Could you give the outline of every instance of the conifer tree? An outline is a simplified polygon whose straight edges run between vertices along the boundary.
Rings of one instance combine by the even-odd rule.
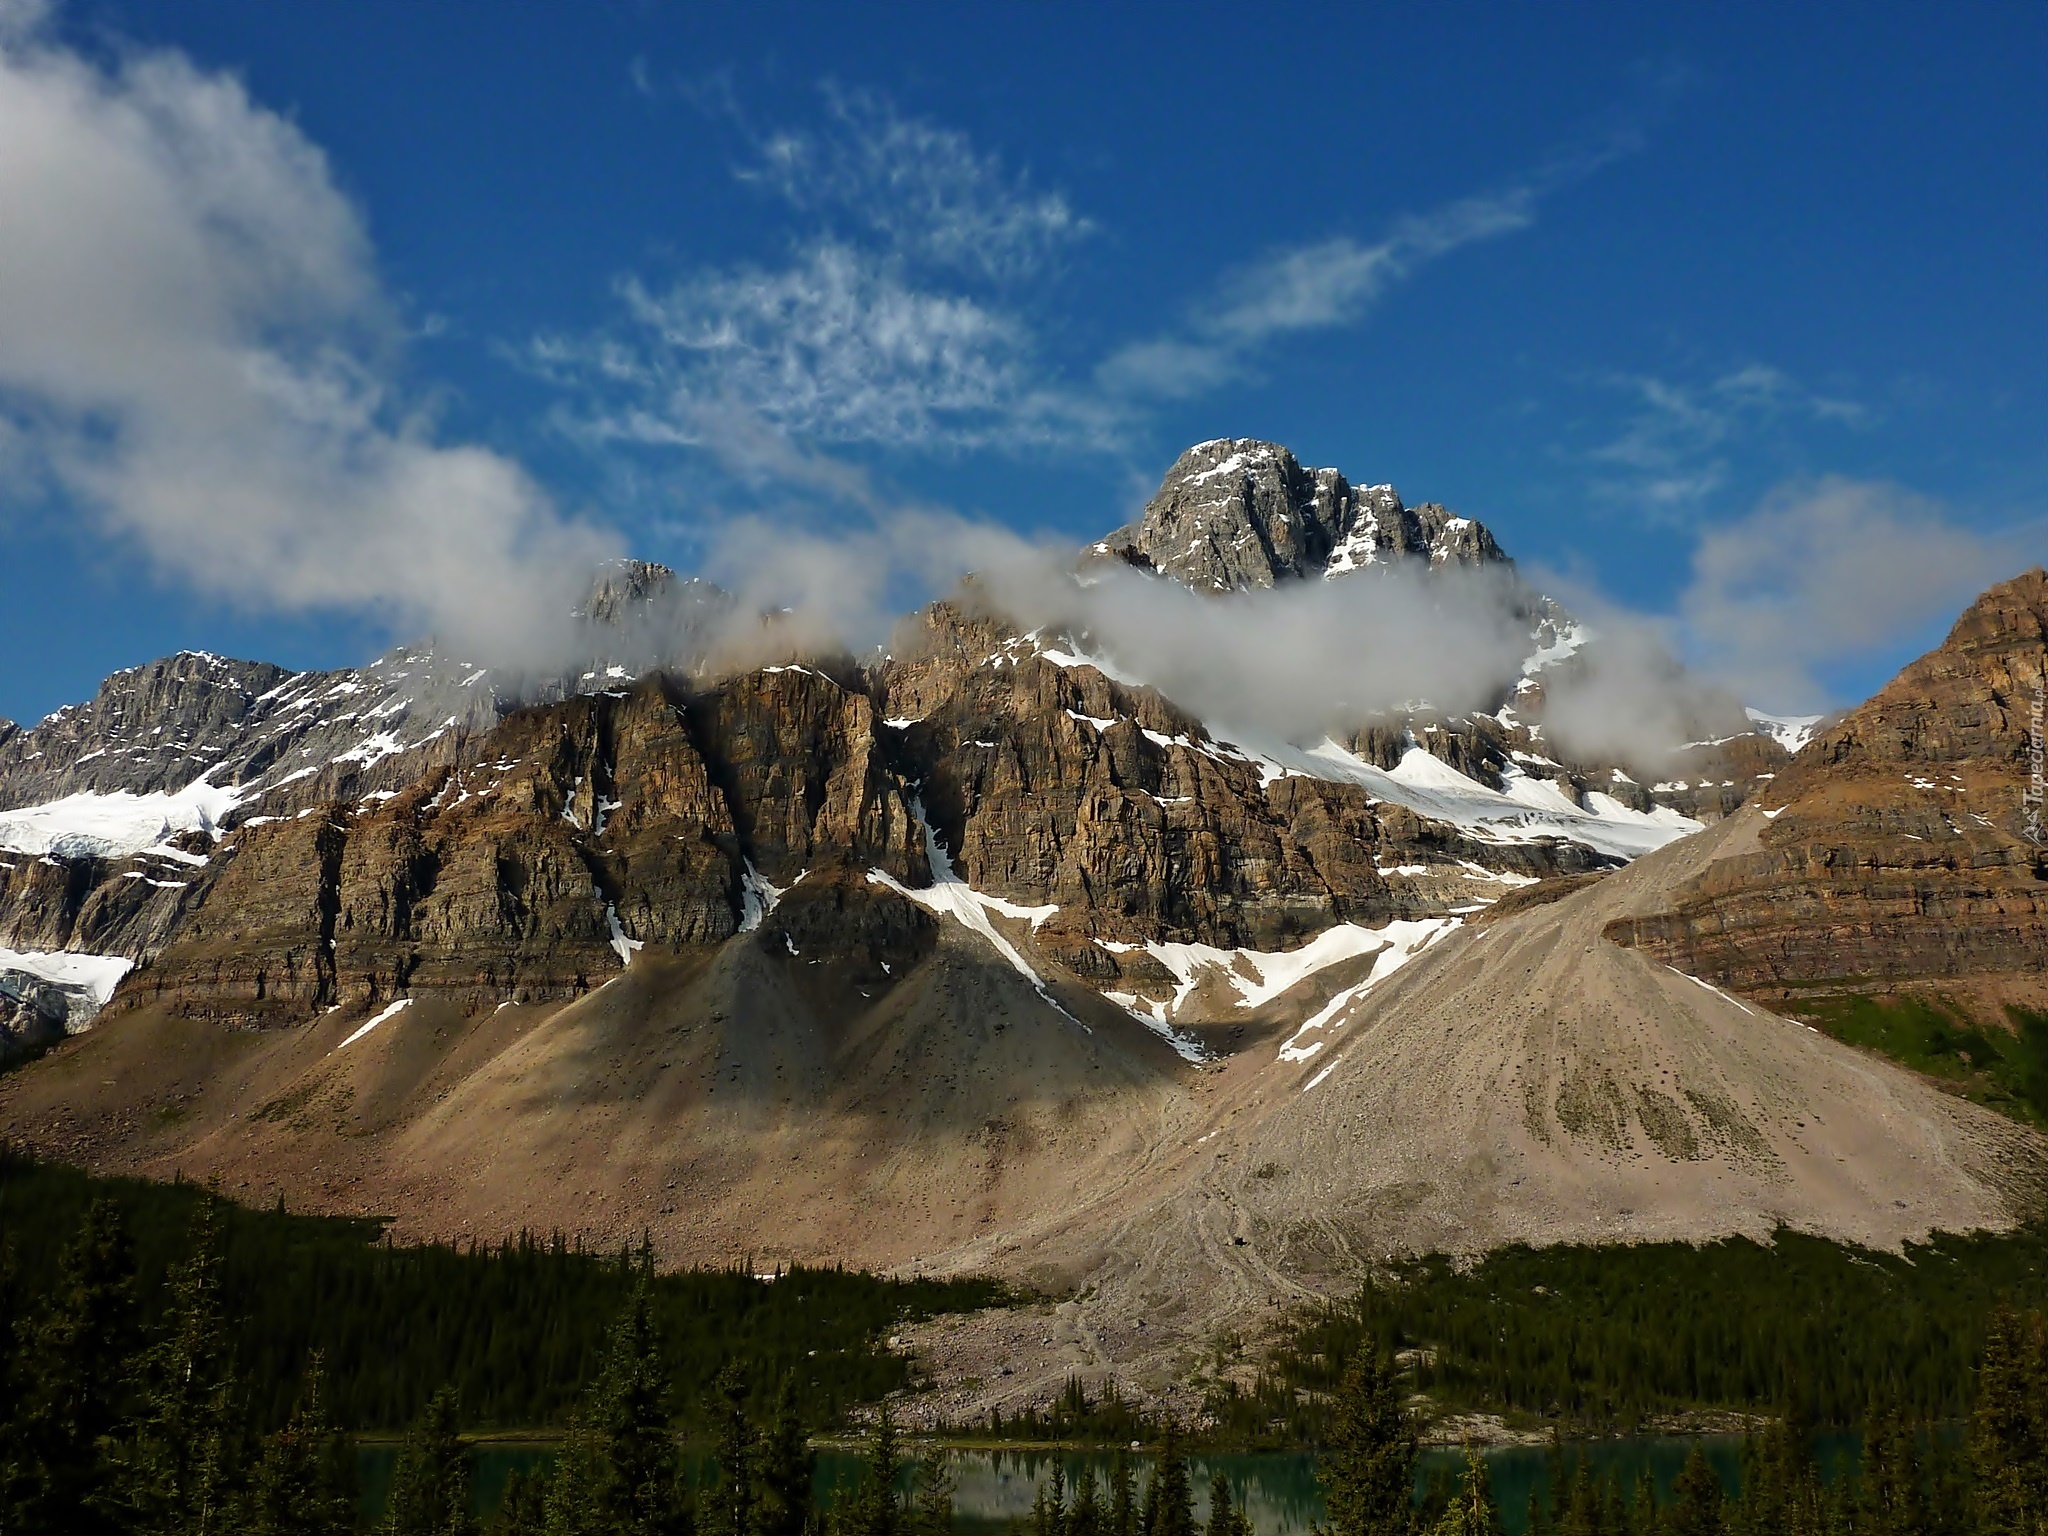
[[[837,1523],[840,1536],[901,1536],[903,1525],[894,1485],[902,1466],[898,1435],[886,1399],[879,1408],[874,1435],[871,1439],[860,1482],[839,1513]]]
[[[715,1439],[713,1451],[715,1468],[712,1487],[701,1499],[697,1523],[702,1536],[748,1536],[754,1503],[752,1483],[755,1459],[755,1434],[746,1409],[746,1381],[736,1362],[728,1361],[714,1381],[711,1406]]]
[[[1319,1460],[1318,1473],[1330,1522],[1326,1536],[1391,1536],[1409,1529],[1412,1522],[1414,1475],[1420,1452],[1414,1422],[1402,1407],[1392,1363],[1367,1350],[1360,1353],[1346,1369],[1334,1401],[1328,1441]]]
[[[1067,1524],[1067,1536],[1104,1536],[1105,1512],[1096,1475],[1093,1466],[1084,1464],[1074,1486],[1074,1495],[1068,1511]]]
[[[934,1445],[927,1448],[917,1460],[915,1477],[917,1490],[909,1524],[914,1536],[952,1536],[954,1479],[944,1447]],[[1077,1536],[1069,1525],[1069,1536]]]
[[[1137,1536],[1138,1517],[1133,1470],[1127,1453],[1119,1447],[1112,1462],[1108,1519],[1109,1536]]]
[[[1673,1485],[1671,1503],[1665,1512],[1666,1526],[1671,1536],[1725,1536],[1724,1495],[1719,1478],[1707,1460],[1701,1446],[1695,1441]]]
[[[1984,1347],[1970,1441],[1978,1517],[1984,1536],[2036,1536],[2048,1523],[2048,1395],[2048,1345],[2039,1313],[2023,1318],[2002,1307],[1991,1318]]]
[[[491,1536],[545,1536],[547,1512],[547,1480],[544,1474],[514,1469],[508,1476],[499,1506],[490,1523]]]
[[[1446,1508],[1431,1529],[1431,1536],[1501,1536],[1501,1521],[1491,1496],[1489,1477],[1483,1462],[1476,1452],[1468,1447],[1466,1468]]]
[[[1236,1507],[1227,1475],[1218,1470],[1212,1476],[1210,1484],[1210,1509],[1205,1536],[1252,1536],[1250,1522],[1244,1513]]]
[[[1144,1536],[1196,1536],[1189,1472],[1176,1427],[1169,1422],[1164,1435],[1160,1456],[1147,1490],[1144,1514]]]
[[[167,1536],[216,1536],[248,1468],[247,1428],[220,1296],[222,1255],[218,1198],[209,1191],[193,1208],[187,1258],[169,1276],[170,1304],[163,1334],[148,1358],[149,1402],[133,1461],[136,1531]]]
[[[613,1329],[606,1365],[593,1397],[586,1426],[591,1434],[589,1499],[592,1536],[683,1536],[691,1527],[681,1479],[681,1464],[667,1403],[667,1382],[652,1312],[648,1280],[644,1274]],[[550,1510],[551,1523],[575,1517],[567,1502],[560,1511]],[[570,1529],[562,1536],[585,1536]]]
[[[477,1528],[472,1509],[472,1482],[468,1452],[458,1436],[459,1407],[454,1389],[445,1386],[437,1391],[402,1445],[381,1530],[384,1536],[473,1536]]]
[[[27,1390],[18,1411],[14,1507],[3,1511],[9,1536],[117,1536],[128,1524],[129,1483],[117,1458],[118,1442],[128,1430],[132,1403],[132,1356],[138,1339],[134,1259],[119,1207],[104,1195],[94,1200],[76,1237],[63,1254],[55,1297],[27,1352]]]
[[[813,1494],[815,1459],[810,1451],[798,1407],[794,1377],[786,1372],[780,1381],[770,1422],[756,1443],[750,1528],[751,1536],[803,1536],[813,1525]]]
[[[1888,1397],[1875,1402],[1866,1417],[1860,1481],[1860,1499],[1855,1522],[1858,1536],[1923,1536],[1928,1522],[1916,1429],[1905,1421],[1895,1401]]]
[[[286,1426],[265,1439],[233,1528],[237,1536],[347,1536],[356,1529],[352,1448],[333,1426],[326,1405],[324,1361],[316,1353],[308,1364],[300,1397]]]

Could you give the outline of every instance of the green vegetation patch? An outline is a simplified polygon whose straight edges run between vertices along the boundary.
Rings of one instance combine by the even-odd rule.
[[[221,1307],[233,1323],[233,1349],[259,1424],[278,1425],[289,1414],[310,1352],[324,1355],[331,1413],[344,1429],[391,1430],[412,1422],[439,1387],[455,1387],[469,1428],[559,1426],[603,1356],[606,1332],[631,1295],[644,1262],[638,1253],[601,1254],[529,1237],[497,1247],[390,1244],[381,1222],[253,1210],[222,1203]],[[989,1281],[892,1281],[866,1273],[795,1267],[768,1284],[741,1270],[694,1270],[655,1276],[650,1297],[669,1378],[679,1402],[698,1403],[729,1360],[763,1393],[791,1375],[806,1423],[833,1424],[855,1403],[872,1401],[907,1384],[908,1362],[885,1347],[888,1331],[907,1320],[1001,1304],[1007,1295]],[[97,1195],[116,1202],[133,1249],[143,1326],[152,1327],[168,1293],[167,1276],[187,1256],[193,1209],[207,1194],[198,1187],[95,1177],[0,1148],[0,1227],[13,1295],[33,1301],[57,1285],[60,1259]]]
[[[1250,1443],[1319,1442],[1327,1432],[1327,1399],[1350,1362],[1371,1351],[1401,1359],[1408,1390],[1426,1392],[1442,1409],[1484,1411],[1591,1432],[1634,1429],[1649,1419],[1715,1410],[1776,1412],[1791,1406],[1821,1425],[1849,1426],[1879,1394],[1921,1419],[1950,1420],[1964,1413],[1987,1318],[2000,1303],[2031,1309],[2048,1303],[2048,1231],[2037,1227],[1999,1235],[1942,1236],[1894,1255],[1781,1230],[1769,1245],[1738,1238],[1697,1246],[1681,1243],[1505,1249],[1473,1264],[1439,1256],[1394,1266],[1345,1302],[1301,1312],[1251,1388],[1218,1385],[1209,1400],[1231,1438]]]
[[[1983,1024],[1954,1003],[1915,996],[1807,998],[1794,1005],[1801,1016],[1843,1042],[1878,1052],[1910,1068],[1952,1083],[1968,1098],[2027,1123],[2048,1128],[2048,1013],[2008,1006],[2009,1028]]]

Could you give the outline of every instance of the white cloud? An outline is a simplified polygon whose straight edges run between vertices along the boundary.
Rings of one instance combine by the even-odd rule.
[[[157,52],[102,70],[54,43],[34,14],[14,6],[0,32],[0,208],[23,210],[0,240],[0,416],[9,421],[17,476],[21,458],[167,574],[205,594],[255,609],[349,608],[376,612],[408,630],[433,629],[468,647],[511,657],[528,635],[514,617],[558,613],[608,541],[563,519],[517,466],[483,449],[443,446],[389,394],[388,379],[401,336],[358,214],[334,186],[322,153],[289,123],[252,102],[240,82]]]
[[[1725,485],[1731,472],[1729,448],[1739,438],[1787,421],[1863,426],[1872,415],[1861,403],[1812,391],[1779,369],[1754,362],[1701,384],[1684,384],[1642,375],[1618,375],[1605,382],[1634,396],[1639,404],[1620,433],[1584,455],[1601,474],[1595,486],[1602,494],[1658,514],[1677,515],[1692,510]]]
[[[899,255],[999,278],[1020,277],[1039,268],[1055,251],[1091,229],[1060,193],[1035,191],[1025,176],[1010,172],[996,155],[980,153],[965,133],[903,114],[882,94],[828,84],[822,89],[830,126],[824,134],[789,129],[755,140],[753,162],[738,169],[740,177],[771,189],[802,211],[848,217]]]
[[[748,268],[699,274],[657,293],[636,280],[620,285],[633,330],[630,341],[548,344],[547,361],[576,364],[626,388],[631,404],[602,414],[601,432],[648,441],[695,441],[706,413],[720,407],[745,407],[788,431],[824,442],[914,444],[977,442],[1019,431],[1016,417],[1029,388],[1029,339],[1019,322],[964,295],[914,288],[894,263],[858,248],[826,241],[783,269]]]
[[[1633,140],[1618,139],[1596,153],[1556,159],[1527,180],[1496,193],[1468,197],[1396,221],[1382,240],[1368,244],[1343,235],[1279,251],[1238,273],[1173,332],[1126,345],[1106,358],[1095,371],[1097,384],[1112,397],[1179,398],[1211,389],[1243,373],[1255,363],[1260,349],[1278,337],[1303,331],[1345,328],[1359,324],[1392,287],[1431,262],[1458,249],[1530,227],[1543,197],[1632,148]]]
[[[1748,702],[1767,708],[1819,708],[1833,701],[1820,674],[1833,665],[1884,654],[1955,614],[1988,585],[2011,576],[2029,562],[2026,535],[2016,530],[1969,527],[1938,502],[1888,484],[1831,479],[1781,490],[1740,519],[1706,529],[1693,555],[1692,575],[1679,607],[1688,653],[1703,670],[1733,686]]]

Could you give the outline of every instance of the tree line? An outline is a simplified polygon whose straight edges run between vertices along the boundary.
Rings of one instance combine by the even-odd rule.
[[[1939,1235],[1891,1254],[1781,1230],[1768,1245],[1737,1237],[1719,1242],[1505,1249],[1466,1265],[1439,1256],[1388,1266],[1350,1299],[1304,1313],[1249,1388],[1219,1382],[1208,1399],[1209,1412],[1237,1443],[1317,1444],[1326,1436],[1328,1398],[1352,1360],[1366,1353],[1401,1357],[1413,1390],[1428,1393],[1441,1406],[1544,1418],[1574,1431],[1631,1431],[1648,1419],[1702,1409],[1774,1411],[1796,1402],[1818,1427],[1845,1428],[1861,1419],[1872,1400],[1893,1400],[1914,1419],[1955,1421],[1969,1409],[1973,1363],[1985,1347],[1987,1321],[2002,1303],[2021,1309],[2048,1306],[2048,1231],[2037,1225],[2002,1234]]]
[[[2048,1529],[2048,1330],[2041,1313],[1999,1308],[1986,1321],[1973,1407],[1960,1443],[1945,1433],[1947,1426],[1914,1417],[1888,1396],[1874,1401],[1861,1418],[1862,1452],[1855,1469],[1826,1479],[1814,1453],[1811,1424],[1796,1411],[1776,1419],[1744,1440],[1739,1490],[1731,1495],[1696,1443],[1666,1497],[1646,1477],[1627,1491],[1553,1440],[1547,1498],[1532,1494],[1525,1524],[1532,1536],[2039,1536]],[[1365,1351],[1350,1363],[1331,1401],[1328,1440],[1319,1460],[1329,1524],[1322,1536],[1499,1536],[1502,1526],[1483,1460],[1469,1452],[1463,1475],[1416,1498],[1417,1421],[1404,1405],[1400,1373],[1390,1356]]]
[[[558,1237],[524,1236],[496,1245],[392,1244],[377,1221],[248,1209],[193,1186],[93,1176],[0,1146],[0,1280],[32,1307],[62,1290],[64,1254],[94,1201],[109,1206],[133,1280],[135,1327],[157,1329],[199,1207],[208,1204],[217,1259],[213,1280],[253,1418],[265,1431],[282,1425],[295,1410],[304,1362],[315,1352],[324,1360],[324,1410],[343,1429],[390,1431],[411,1423],[441,1386],[454,1388],[473,1427],[537,1428],[563,1425],[602,1359],[610,1323],[640,1281],[647,1257],[640,1247],[608,1253],[581,1250]],[[683,1384],[686,1415],[698,1412],[716,1375],[731,1361],[765,1391],[788,1374],[807,1422],[821,1426],[908,1384],[908,1364],[884,1342],[902,1320],[992,1305],[1005,1298],[1003,1288],[986,1281],[895,1281],[834,1268],[789,1267],[765,1285],[747,1267],[662,1273],[649,1286],[670,1377]]]

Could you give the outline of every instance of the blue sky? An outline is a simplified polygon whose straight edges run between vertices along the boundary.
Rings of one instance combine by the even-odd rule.
[[[1984,582],[2048,555],[2048,202],[2047,9],[2037,6],[1084,7],[68,3],[0,0],[0,121],[40,125],[0,151],[0,544],[11,600],[0,614],[0,715],[33,720],[120,666],[185,646],[334,666],[421,627],[481,624],[587,553],[625,549],[689,569],[856,539],[906,505],[1079,543],[1129,518],[1180,447],[1218,435],[1256,436],[1486,521],[1522,562],[1666,625],[1675,646],[1775,706],[1860,697],[1931,639]],[[945,564],[886,556],[876,591],[906,602]]]

